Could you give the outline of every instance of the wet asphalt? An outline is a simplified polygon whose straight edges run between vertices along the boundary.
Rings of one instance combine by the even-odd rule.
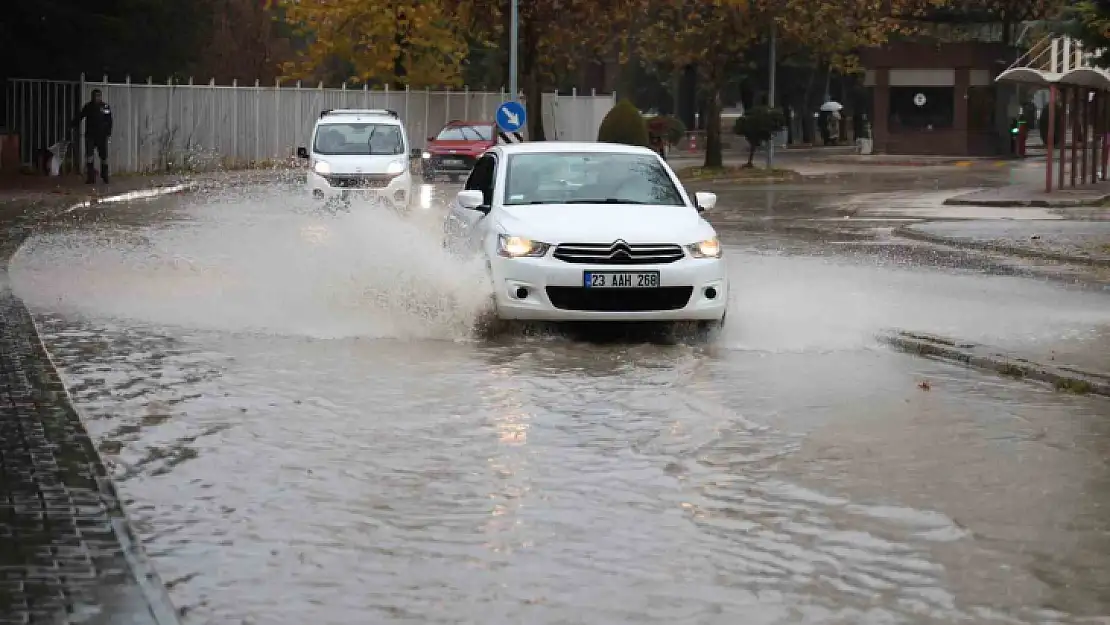
[[[422,188],[423,208],[408,219],[364,212],[322,216],[289,185],[237,188],[140,204],[94,207],[60,216],[11,260],[13,289],[26,300],[125,498],[136,530],[187,623],[997,623],[1096,622],[1110,614],[1110,470],[1110,404],[892,352],[875,339],[888,327],[939,333],[1029,352],[1097,345],[1110,325],[1110,295],[1040,276],[1035,266],[921,245],[891,237],[893,228],[941,208],[942,191],[993,183],[1007,172],[953,171],[942,175],[912,172],[830,178],[791,187],[704,185],[722,196],[713,218],[724,240],[736,297],[724,333],[709,342],[657,336],[606,338],[558,333],[475,333],[482,300],[478,270],[441,255],[437,228],[447,184]]]

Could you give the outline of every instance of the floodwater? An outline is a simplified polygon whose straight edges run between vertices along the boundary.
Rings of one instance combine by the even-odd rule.
[[[611,343],[558,334],[485,336],[472,330],[483,304],[481,272],[441,255],[436,207],[443,191],[427,187],[427,211],[409,221],[376,214],[318,215],[288,189],[249,189],[98,209],[33,238],[11,261],[12,284],[35,312],[45,339],[126,497],[134,523],[186,623],[531,623],[1110,623],[1110,401],[1069,395],[889,351],[874,338],[888,327],[940,333],[1016,348],[1080,341],[1110,324],[1107,295],[970,269],[929,267],[766,228],[768,201],[762,191],[736,192],[718,214],[736,292],[727,329],[709,343],[635,339]]]

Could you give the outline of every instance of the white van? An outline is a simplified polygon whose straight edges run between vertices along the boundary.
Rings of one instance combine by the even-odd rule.
[[[348,205],[352,199],[405,211],[413,200],[413,180],[410,163],[410,145],[405,128],[395,111],[380,109],[335,109],[322,111],[315,124],[310,148],[298,147],[298,157],[309,160],[306,185],[312,196],[334,205]]]

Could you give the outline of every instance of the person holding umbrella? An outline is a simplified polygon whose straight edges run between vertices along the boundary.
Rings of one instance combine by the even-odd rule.
[[[830,141],[834,145],[838,143],[840,136],[840,126],[841,116],[840,111],[844,108],[841,104],[831,100],[826,102],[820,107],[820,111],[825,114],[825,122],[822,126],[822,136],[825,145],[829,145]]]

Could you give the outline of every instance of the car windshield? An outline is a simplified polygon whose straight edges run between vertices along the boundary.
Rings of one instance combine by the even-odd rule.
[[[451,126],[443,128],[436,137],[436,140],[463,141],[488,141],[492,139],[492,126],[482,125],[465,125],[461,126]]]
[[[534,153],[509,156],[504,199],[504,205],[551,204],[638,204],[686,206],[682,196],[660,160],[653,155],[618,153]]]
[[[405,153],[401,129],[397,124],[363,123],[350,123],[334,123],[319,126],[315,140],[314,151],[319,154],[330,155],[399,155]]]

